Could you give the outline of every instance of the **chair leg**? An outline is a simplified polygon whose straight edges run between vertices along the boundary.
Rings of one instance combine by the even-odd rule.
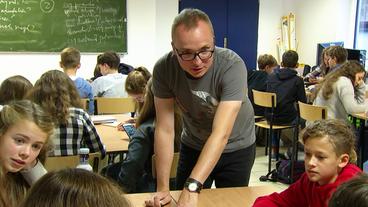
[[[265,151],[265,156],[269,155],[268,154],[268,150],[269,140],[269,131],[267,130],[266,134],[265,132],[266,136]]]
[[[268,172],[272,171],[271,170],[271,162],[272,148],[272,144],[273,130],[271,129],[269,130],[268,145]]]
[[[291,160],[290,175],[289,182],[290,184],[294,182],[293,177],[294,179],[294,175],[295,165],[296,164],[298,157],[297,159],[298,153],[298,140],[299,128],[299,124],[297,124],[294,129],[294,134],[292,144],[292,153]]]

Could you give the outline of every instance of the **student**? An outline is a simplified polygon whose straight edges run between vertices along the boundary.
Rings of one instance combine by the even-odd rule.
[[[197,9],[184,9],[174,20],[172,27],[172,50],[157,61],[153,71],[153,90],[155,97],[156,119],[155,146],[158,192],[145,205],[163,206],[172,201],[169,191],[169,174],[173,156],[174,147],[174,102],[178,105],[183,115],[184,122],[180,150],[180,155],[176,180],[177,189],[181,189],[181,195],[178,201],[178,205],[197,206],[198,194],[202,187],[209,188],[214,180],[217,188],[226,187],[247,186],[255,157],[255,147],[254,114],[252,106],[247,96],[247,71],[244,61],[234,52],[228,49],[216,47],[214,41],[214,33],[212,24],[207,14]]]
[[[298,76],[297,71],[295,70],[298,66],[298,54],[294,51],[290,50],[285,52],[282,56],[281,69],[275,69],[273,73],[269,75],[267,83],[267,92],[271,92],[276,93],[276,107],[274,111],[273,120],[273,124],[282,125],[295,125],[297,121],[298,113],[295,105],[297,101],[300,101],[306,103],[307,99],[304,87],[304,82],[302,78]],[[272,139],[273,151],[272,156],[278,160],[278,150],[279,134],[277,131]],[[270,109],[266,109],[266,119],[269,120],[270,118]]]
[[[120,73],[118,73],[118,68],[120,61],[120,57],[115,52],[109,51],[97,56],[97,64],[99,68],[101,73],[103,76],[97,78],[91,83],[93,91],[94,96],[101,97],[112,97],[116,98],[123,97],[128,97],[126,91],[124,90],[124,86],[127,76]]]
[[[326,53],[328,60],[329,71],[327,72],[329,73],[333,72],[340,68],[341,65],[346,62],[347,58],[348,55],[347,50],[340,46],[330,46]]]
[[[368,176],[366,173],[362,173],[362,174],[346,182],[339,186],[332,196],[329,202],[328,207],[368,207]]]
[[[340,69],[326,76],[325,80],[320,84],[316,91],[317,96],[312,105],[326,106],[328,111],[328,118],[335,119],[340,119],[347,120],[348,114],[364,112],[368,108],[368,104],[365,100],[365,86],[364,81],[365,71],[363,67],[356,61],[349,61],[341,65]]]
[[[63,68],[64,73],[65,73],[73,80],[81,98],[87,98],[88,100],[88,113],[91,115],[95,114],[94,113],[94,98],[92,90],[90,83],[82,78],[76,76],[77,71],[80,67],[81,66],[80,61],[80,51],[75,48],[67,47],[69,48],[66,48],[62,51],[60,57],[61,55],[60,67]]]
[[[255,115],[260,116],[264,116],[266,110],[262,107],[258,106],[254,104],[252,88],[253,89],[260,91],[266,91],[267,87],[267,83],[268,75],[272,73],[278,66],[278,64],[275,58],[271,55],[267,54],[264,54],[259,56],[257,61],[259,70],[249,71],[248,78],[248,96],[253,106]]]
[[[356,154],[354,150],[355,146],[355,137],[353,132],[349,126],[343,121],[330,119],[317,121],[311,123],[302,131],[300,136],[305,146],[305,166],[306,172],[302,174],[301,178],[291,185],[287,189],[280,193],[274,193],[270,195],[257,198],[253,206],[256,207],[282,207],[307,207],[311,206],[316,207],[327,207],[328,201],[331,195],[340,184],[352,178],[362,171],[354,164],[356,160]]]
[[[122,194],[118,187],[105,178],[97,174],[82,169],[72,168],[49,172],[44,176],[32,187],[20,207],[37,207],[41,206],[64,207],[129,207],[130,205],[127,199]]]
[[[151,77],[152,76],[150,72],[144,67],[138,67],[128,74],[125,84],[125,89],[129,96],[134,98],[136,101],[136,111],[140,112],[140,110],[143,105],[144,100],[144,96],[146,89],[146,85],[148,81]]]
[[[39,161],[44,161],[48,145],[49,138],[53,131],[53,126],[51,118],[37,105],[27,100],[21,100],[12,102],[4,106],[0,112],[0,206],[17,207],[20,202],[25,196],[25,194],[30,185],[47,172]]]
[[[327,75],[328,71],[329,73],[329,68],[328,64],[329,56],[327,56],[327,50],[331,47],[323,48],[320,59],[321,63],[319,66],[314,66],[317,68],[311,72],[307,74],[304,78],[305,81],[312,83],[318,83],[317,78],[321,79],[322,78]]]
[[[25,98],[28,92],[32,89],[33,85],[32,84],[29,80],[22,76],[18,75],[7,78],[1,83],[0,90],[0,105],[3,105],[15,100],[21,100]]]
[[[50,70],[42,75],[40,79],[36,83],[30,96],[33,101],[39,104],[52,116],[53,120],[56,124],[55,132],[52,137],[54,145],[54,149],[50,152],[50,156],[58,156],[77,155],[80,148],[84,146],[88,147],[91,153],[100,151],[103,158],[105,154],[105,150],[100,138],[89,116],[81,107],[81,100],[74,84],[70,78],[63,72],[56,70]]]
[[[151,158],[154,153],[153,146],[154,148],[155,114],[154,98],[151,90],[152,82],[148,81],[146,88],[144,103],[140,111],[136,125],[137,129],[136,133],[131,138],[128,148],[126,159],[121,162],[109,166],[103,170],[103,174],[118,182],[125,192],[132,193],[151,192],[155,190],[155,181],[152,176]],[[181,123],[182,123],[180,114],[177,109],[174,116],[175,124],[176,139],[180,138],[181,128]]]

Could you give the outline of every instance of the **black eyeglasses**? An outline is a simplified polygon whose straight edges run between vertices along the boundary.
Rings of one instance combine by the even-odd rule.
[[[203,51],[192,53],[182,53],[180,54],[177,48],[174,47],[179,57],[184,61],[191,61],[195,59],[197,55],[202,61],[209,59],[210,58],[211,58],[214,52],[214,50],[209,50]]]

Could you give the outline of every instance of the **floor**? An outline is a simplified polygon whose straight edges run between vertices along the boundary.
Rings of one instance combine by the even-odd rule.
[[[263,175],[266,175],[268,170],[268,156],[265,156],[264,151],[264,147],[257,147],[256,153],[256,157],[255,162],[252,169],[251,176],[249,184],[249,186],[257,186],[268,185],[272,185],[280,189],[280,192],[288,187],[288,185],[278,182],[273,182],[269,181],[263,182],[259,181],[259,177]],[[273,170],[275,166],[275,162],[272,162],[272,168]]]

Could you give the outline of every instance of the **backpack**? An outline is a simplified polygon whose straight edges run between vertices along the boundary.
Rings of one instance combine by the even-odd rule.
[[[280,159],[276,164],[276,168],[269,172],[266,176],[262,176],[260,177],[260,181],[266,181],[268,180],[274,182],[279,182],[287,184],[291,184],[299,179],[304,172],[305,172],[304,161],[302,160],[297,160],[294,164],[294,172],[291,180],[290,170],[291,168],[291,160],[287,159]]]

